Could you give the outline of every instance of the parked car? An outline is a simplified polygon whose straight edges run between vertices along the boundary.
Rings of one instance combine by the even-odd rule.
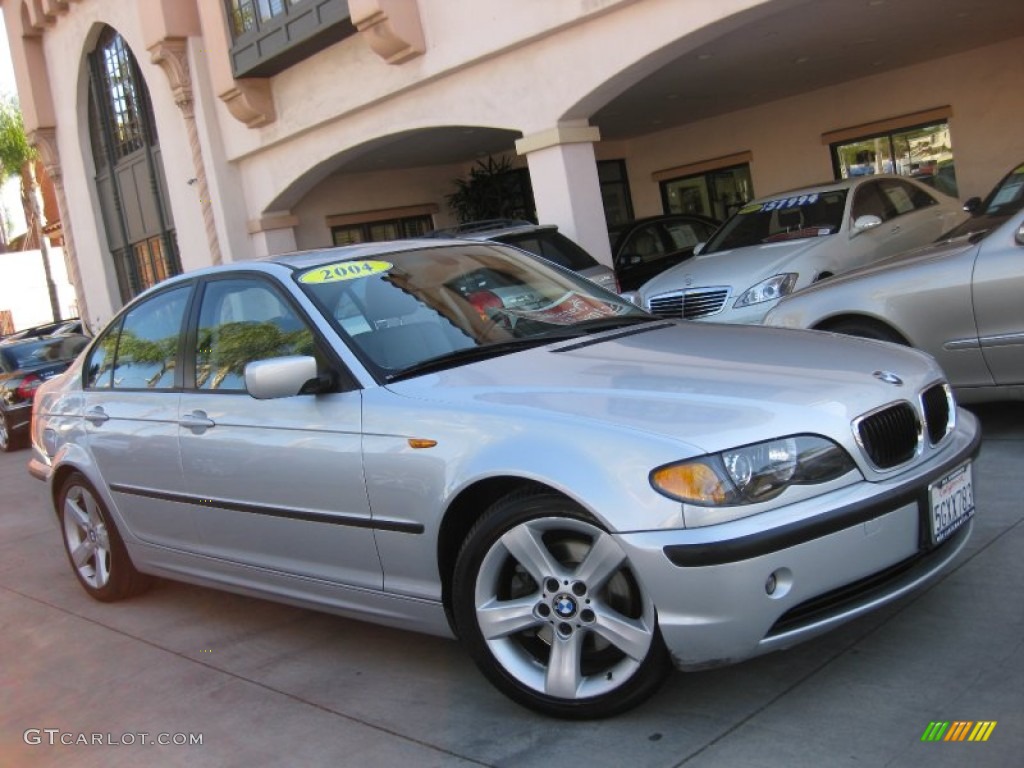
[[[83,324],[79,318],[73,318],[44,324],[20,330],[2,337],[0,341],[10,341],[31,338],[40,338],[53,335],[68,335],[72,334],[83,335]]]
[[[514,246],[578,273],[607,289],[618,292],[619,287],[615,272],[607,266],[599,263],[584,249],[568,237],[559,232],[556,225],[539,225],[525,220],[497,219],[465,223],[454,228],[437,230],[427,236],[434,238],[456,238],[477,241],[492,241]]]
[[[696,257],[657,276],[640,288],[639,297],[643,305],[658,316],[737,323],[759,323],[780,298],[818,281],[932,241],[967,216],[958,202],[922,184],[897,175],[861,176],[797,190],[751,202],[727,220],[703,248],[699,248]]]
[[[88,595],[106,602],[142,592],[155,575],[223,588],[460,639],[488,679],[513,699],[546,714],[571,718],[606,716],[640,703],[662,683],[672,666],[702,669],[794,645],[934,581],[963,549],[974,523],[972,459],[981,444],[977,419],[959,408],[933,359],[912,349],[809,332],[662,321],[574,273],[500,244],[420,240],[331,249],[236,263],[171,277],[120,311],[70,370],[38,389],[30,472],[48,483],[71,568]]]
[[[770,325],[819,329],[912,345],[930,353],[939,361],[962,400],[970,402],[1024,397],[1024,163],[1011,170],[984,200],[967,201],[974,214],[932,246],[905,253],[875,265],[814,286],[784,299],[764,320]]]
[[[86,346],[88,339],[80,335],[69,335],[58,337],[30,338],[0,341],[0,452],[8,452],[22,446],[28,436],[34,392],[41,383],[66,369],[81,350]]]
[[[656,275],[677,264],[692,257],[694,249],[699,243],[707,241],[722,222],[695,214],[666,214],[638,219],[613,229],[609,233],[615,270],[621,290],[635,290]]]

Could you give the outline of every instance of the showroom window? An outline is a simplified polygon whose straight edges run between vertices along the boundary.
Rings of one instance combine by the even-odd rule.
[[[679,213],[704,215],[719,220],[726,219],[754,197],[749,163],[751,158],[750,152],[737,155],[656,172],[652,177],[659,182],[664,213]]]
[[[830,149],[835,179],[841,179],[863,175],[890,173],[911,177],[928,184],[939,191],[954,197],[958,196],[953,147],[947,110],[935,110],[930,113],[909,116],[860,127],[861,134],[857,135],[857,128],[826,135]],[[932,118],[920,123],[915,121],[923,118]]]
[[[360,223],[345,224],[330,227],[333,245],[348,245],[367,242],[373,242],[421,237],[434,229],[431,215],[420,215]]]

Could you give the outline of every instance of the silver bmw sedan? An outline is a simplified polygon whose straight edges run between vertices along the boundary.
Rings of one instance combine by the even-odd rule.
[[[460,640],[486,677],[513,700],[550,716],[600,718],[633,707],[655,692],[673,666],[689,670],[730,663],[798,643],[927,585],[950,567],[971,533],[974,515],[972,461],[981,441],[977,420],[958,408],[943,372],[928,355],[891,345],[802,331],[661,320],[573,273],[500,244],[419,240],[341,248],[236,263],[170,278],[123,308],[66,373],[40,386],[34,412],[30,472],[47,483],[71,569],[89,596],[107,602],[142,593],[155,577],[189,581]]]

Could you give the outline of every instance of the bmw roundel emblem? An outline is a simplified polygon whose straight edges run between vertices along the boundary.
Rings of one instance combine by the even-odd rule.
[[[553,606],[555,612],[561,619],[568,619],[573,617],[577,611],[577,605],[575,600],[570,596],[566,594],[561,594],[555,598]]]
[[[903,380],[896,374],[890,371],[875,370],[872,375],[881,381],[898,386],[903,386]]]

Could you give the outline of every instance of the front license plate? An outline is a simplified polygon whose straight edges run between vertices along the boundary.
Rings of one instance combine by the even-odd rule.
[[[974,515],[975,509],[973,490],[971,464],[967,463],[929,486],[929,494],[931,533],[931,541],[933,545],[939,544],[951,535]]]

